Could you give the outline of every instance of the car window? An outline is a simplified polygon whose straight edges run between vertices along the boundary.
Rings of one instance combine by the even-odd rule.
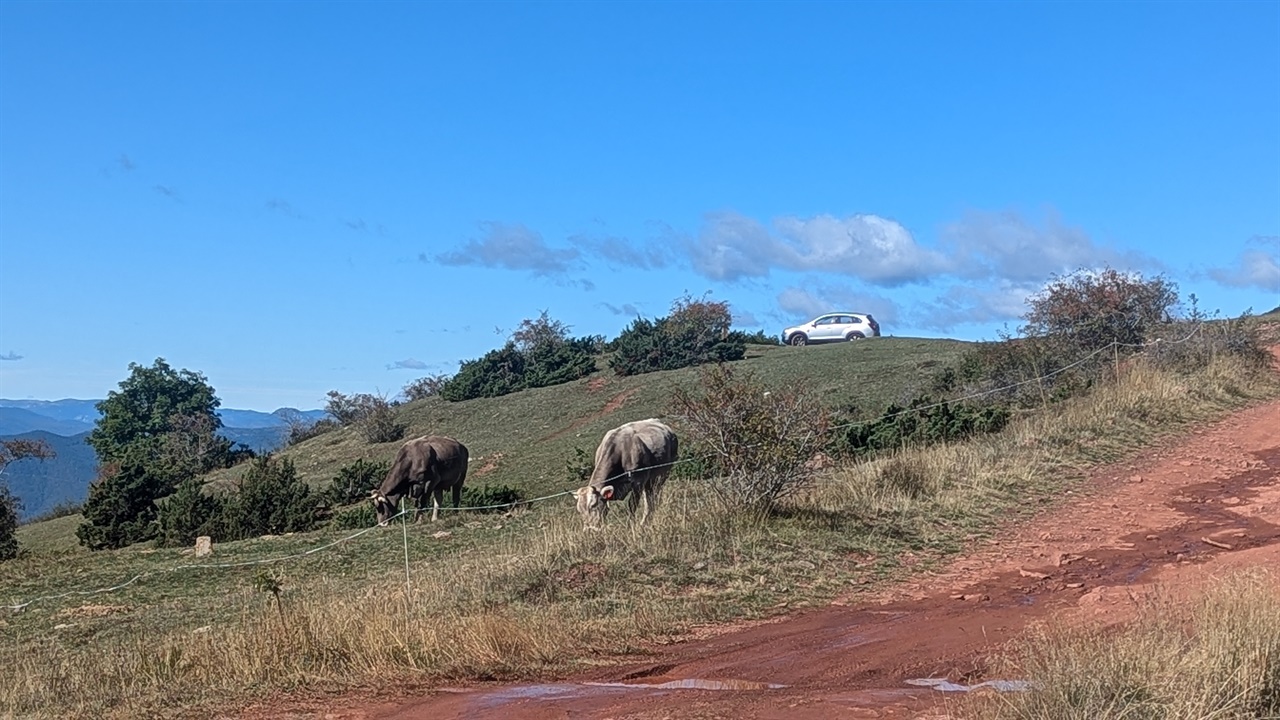
[[[813,324],[818,325],[826,325],[834,323],[838,319],[834,317],[825,317],[818,320]]]
[[[857,324],[859,320],[855,317],[851,316],[843,316],[839,319],[841,324]]]

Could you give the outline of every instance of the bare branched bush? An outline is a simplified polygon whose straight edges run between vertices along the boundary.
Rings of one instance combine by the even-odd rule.
[[[678,388],[673,397],[673,413],[687,429],[696,455],[706,456],[712,498],[726,510],[768,513],[781,501],[806,489],[816,472],[809,462],[826,444],[831,415],[825,406],[798,386],[769,389],[750,373],[722,364],[703,368],[699,375],[699,391]]]
[[[336,420],[326,418],[313,422],[308,422],[300,416],[289,420],[289,430],[286,442],[290,447],[328,432],[338,429],[340,425]]]
[[[1093,350],[1115,343],[1142,344],[1155,327],[1171,321],[1179,299],[1176,284],[1163,275],[1145,278],[1139,273],[1129,273],[1107,268],[1100,271],[1080,270],[1067,275],[1055,276],[1042,291],[1027,300],[1029,308],[1022,331],[1026,336],[1049,336],[1069,339],[1075,347]]]
[[[1246,312],[1234,319],[1222,319],[1216,311],[1210,315],[1200,311],[1198,298],[1192,293],[1189,298],[1190,308],[1186,322],[1176,323],[1163,329],[1156,338],[1161,342],[1150,347],[1147,352],[1158,367],[1182,371],[1193,371],[1208,367],[1216,358],[1235,357],[1251,365],[1263,367],[1271,360],[1259,326],[1253,320],[1252,313]]]
[[[453,377],[446,373],[439,373],[412,380],[403,387],[402,392],[407,401],[415,401],[439,395],[444,385]]]
[[[357,393],[349,396],[337,391],[329,391],[325,410],[344,426],[353,426],[368,443],[392,442],[401,439],[408,426],[399,420],[393,405],[385,396],[368,393]]]

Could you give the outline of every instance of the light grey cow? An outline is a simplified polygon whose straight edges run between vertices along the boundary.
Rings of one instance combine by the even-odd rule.
[[[431,520],[436,521],[444,490],[451,490],[454,508],[459,507],[462,489],[467,472],[469,457],[468,449],[456,440],[442,436],[423,436],[406,442],[398,452],[384,481],[371,495],[376,511],[379,525],[385,525],[396,512],[396,507],[402,497],[408,495],[414,499],[416,507],[415,520],[420,519],[419,515],[425,508],[428,497],[432,497],[433,505]]]
[[[626,499],[633,516],[638,505],[641,509],[640,522],[645,523],[656,508],[663,485],[678,455],[678,438],[669,426],[656,419],[647,419],[628,423],[606,432],[596,452],[593,471],[587,486],[574,491],[578,510],[588,528],[600,528],[608,514],[608,502]]]

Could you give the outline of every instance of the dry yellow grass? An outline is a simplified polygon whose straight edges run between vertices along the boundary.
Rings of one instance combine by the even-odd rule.
[[[1037,631],[1003,662],[1005,675],[1029,679],[1036,689],[1032,692],[975,697],[962,708],[963,715],[998,720],[1058,720],[1064,718],[1089,718],[1099,720],[1255,720],[1280,717],[1280,583],[1274,575],[1259,570],[1230,577],[1192,603],[1173,601],[1166,597],[1148,600],[1137,621],[1122,629],[1091,627]]]

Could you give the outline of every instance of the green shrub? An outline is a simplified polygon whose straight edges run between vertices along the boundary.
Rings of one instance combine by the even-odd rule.
[[[236,492],[223,499],[221,531],[224,540],[240,540],[269,534],[308,531],[316,528],[323,503],[297,475],[292,460],[268,455],[255,460],[245,473]]]
[[[995,405],[979,406],[936,401],[927,395],[917,397],[904,407],[896,404],[890,405],[878,420],[855,424],[846,429],[836,449],[845,454],[863,455],[878,451],[957,440],[974,435],[999,432],[1008,422],[1011,413],[1007,408]]]
[[[369,500],[371,490],[379,486],[390,468],[390,463],[386,461],[375,462],[357,458],[355,462],[341,467],[327,488],[319,496],[322,501],[333,507],[339,507]]]
[[[360,503],[338,508],[334,510],[330,520],[330,527],[337,529],[362,529],[374,526],[377,522],[376,512],[371,502],[366,501]]]
[[[741,342],[747,344],[780,346],[782,343],[779,337],[761,330],[749,334],[741,330],[732,330],[729,334],[729,340]]]
[[[139,459],[136,455],[145,454],[145,449],[131,448],[127,452],[124,462],[100,465],[98,478],[90,485],[88,497],[83,510],[84,522],[75,530],[81,544],[91,550],[115,549],[154,538],[157,528],[155,522],[157,515],[155,500],[171,493],[175,487],[173,479],[165,474],[154,471],[148,464],[149,458]]]
[[[742,359],[745,354],[746,334],[730,332],[731,315],[727,303],[693,299],[686,295],[674,302],[670,316],[653,320],[638,318],[608,347],[615,352],[609,364],[618,375],[625,376]]]
[[[158,516],[159,530],[156,544],[163,546],[184,546],[192,544],[197,537],[204,535],[220,540],[224,539],[225,533],[220,525],[223,521],[224,505],[222,498],[204,493],[203,482],[196,478],[190,478],[179,483],[177,490],[159,503]]]
[[[603,345],[601,338],[594,336],[574,338],[568,335],[569,328],[562,323],[550,319],[545,310],[537,320],[526,319],[503,347],[489,352],[480,358],[462,362],[459,372],[439,386],[440,397],[453,402],[482,397],[496,397],[526,389],[561,384],[587,376],[596,371],[596,358]]]
[[[486,508],[483,512],[501,512],[511,508],[522,500],[522,494],[517,490],[505,485],[490,486],[484,485],[477,487],[464,487],[462,494],[462,506],[470,508]]]
[[[18,524],[18,513],[21,508],[21,503],[10,491],[7,485],[0,484],[0,561],[12,559],[18,555],[19,545],[16,535]]]

